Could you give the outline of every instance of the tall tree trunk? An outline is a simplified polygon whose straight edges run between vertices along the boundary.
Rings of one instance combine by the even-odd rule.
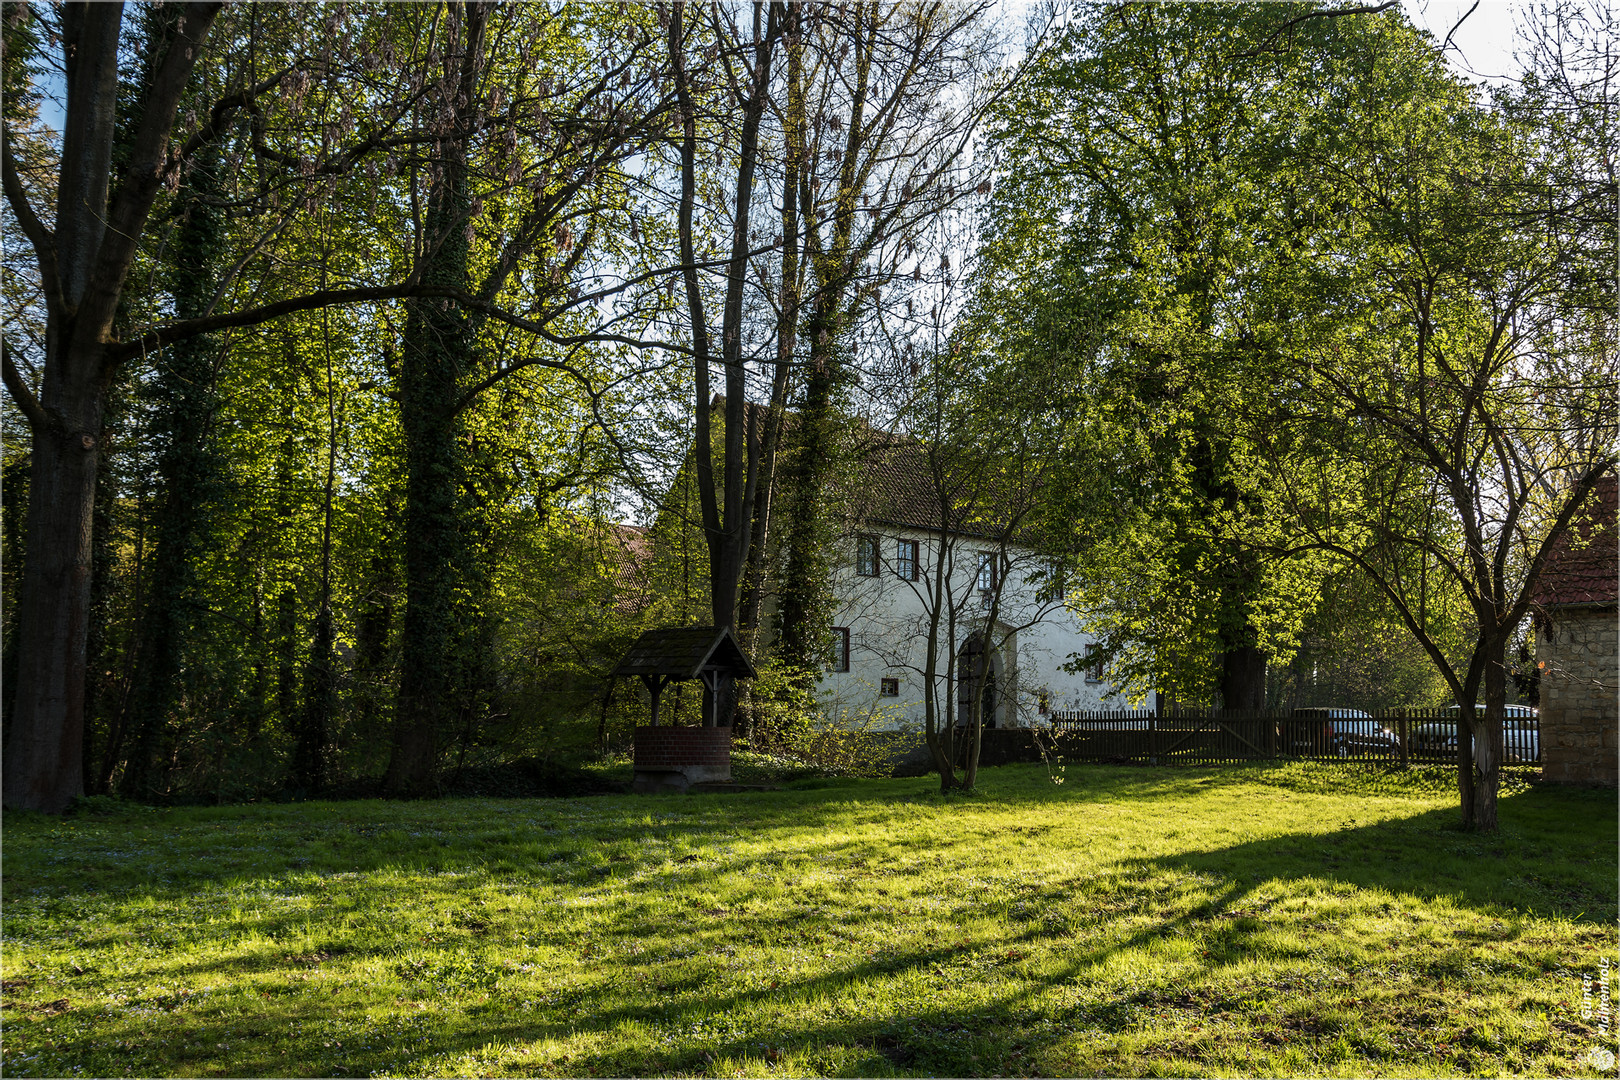
[[[457,401],[472,358],[473,335],[466,313],[445,300],[411,301],[402,346],[400,398],[407,467],[405,526],[406,597],[402,628],[402,666],[390,759],[383,786],[391,796],[426,796],[433,788],[443,736],[456,730],[456,582],[465,543],[457,501],[462,469]],[[471,202],[468,187],[468,146],[482,57],[486,10],[481,4],[451,7],[459,21],[437,99],[447,111],[444,128],[434,147],[438,177],[429,194],[422,279],[429,284],[468,289],[470,244],[467,233]]]
[[[1506,693],[1506,639],[1494,638],[1481,643],[1485,658],[1483,674],[1484,705],[1483,716],[1476,716],[1473,752],[1473,766],[1475,777],[1472,812],[1472,827],[1478,832],[1495,833],[1498,829],[1497,801],[1503,752],[1502,722]]]
[[[787,519],[784,538],[786,554],[779,593],[781,618],[780,656],[788,665],[805,670],[818,670],[823,664],[831,612],[830,561],[827,552],[825,492],[834,450],[832,362],[825,351],[812,346],[811,366],[782,483]],[[813,318],[808,329],[812,336],[824,331],[824,321]]]
[[[338,439],[337,411],[330,334],[330,312],[322,311],[322,338],[327,421],[326,471],[322,507],[321,572],[313,641],[305,672],[305,702],[296,733],[292,773],[295,785],[307,792],[319,791],[325,779],[332,716],[335,700],[335,669],[333,616],[331,608],[335,467]],[[320,287],[328,286],[324,254]]]
[[[37,398],[0,343],[0,373],[27,420],[33,440],[27,559],[18,601],[18,673],[4,766],[4,798],[11,807],[60,812],[83,790],[82,755],[95,484],[105,396],[117,366],[107,358],[114,318],[136,247],[161,181],[175,110],[220,4],[185,6],[163,51],[132,155],[111,206],[108,195],[115,124],[121,5],[71,3],[62,7],[66,94],[61,161],[56,188],[57,228],[49,233],[34,216],[6,161],[6,196],[40,262],[48,312],[43,373]]]
[[[116,118],[117,54],[122,12],[118,5],[68,4],[61,13],[68,62],[61,174],[58,185],[58,215],[53,247],[62,303],[48,305],[45,375],[36,412],[29,416],[33,439],[28,520],[28,558],[18,596],[20,649],[11,728],[4,762],[4,798],[11,807],[61,812],[83,791],[82,756],[95,486],[106,386],[101,333],[76,333],[75,317],[88,290],[105,229],[113,138]]]
[[[197,612],[207,608],[198,598],[200,584],[196,569],[213,512],[221,493],[223,466],[210,442],[217,400],[218,345],[210,335],[179,342],[163,351],[155,386],[154,432],[161,446],[156,470],[161,490],[148,599],[141,614],[136,667],[128,712],[134,731],[123,791],[133,798],[152,798],[165,786],[160,768],[172,755],[165,750],[172,711],[180,696],[181,678]],[[182,214],[173,247],[173,295],[177,314],[184,319],[203,315],[212,301],[225,224],[217,203],[219,159],[212,151],[189,170],[179,198]]]
[[[703,526],[710,557],[710,611],[715,627],[736,628],[740,584],[749,553],[758,481],[759,443],[750,437],[743,344],[743,303],[748,263],[750,213],[759,152],[758,131],[768,98],[773,53],[782,28],[783,6],[771,4],[761,25],[762,6],[755,5],[748,96],[744,98],[736,181],[731,200],[735,209],[720,330],[720,355],[726,391],[721,478],[717,486],[710,395],[710,366],[715,358],[700,286],[693,230],[697,163],[697,112],[686,62],[685,3],[672,4],[667,29],[667,44],[682,123],[681,180],[677,228],[692,340],[696,410],[695,463]],[[736,689],[730,677],[723,677],[715,691],[704,689],[704,725],[731,726]]]
[[[802,10],[798,4],[787,5],[782,32],[787,62],[787,100],[783,113],[785,152],[781,217],[783,243],[775,365],[769,408],[761,426],[759,478],[757,482],[751,540],[738,616],[742,645],[752,655],[757,655],[761,644],[758,639],[760,609],[770,576],[773,513],[777,490],[777,468],[794,354],[797,348],[802,289],[799,190],[806,159],[807,119],[803,69]]]
[[[866,147],[862,143],[871,69],[873,36],[878,32],[875,8],[856,7],[857,24],[865,27],[866,36],[856,33],[855,76],[834,204],[826,220],[831,232],[824,238],[809,199],[802,209],[806,227],[806,255],[812,274],[813,297],[805,334],[809,348],[809,370],[794,454],[784,483],[790,518],[786,542],[787,552],[781,589],[782,653],[788,663],[809,670],[818,667],[830,622],[830,568],[822,535],[827,485],[834,463],[836,389],[843,375],[843,336],[849,320],[845,296],[860,267],[852,243],[861,197],[857,163]]]
[[[955,695],[955,612],[951,589],[952,552],[950,510],[938,461],[931,455],[930,470],[936,494],[941,496],[940,526],[934,536],[934,564],[931,575],[925,571],[923,576],[928,624],[925,641],[924,670],[925,741],[940,777],[940,790],[943,795],[959,785],[955,773],[956,731],[953,707]],[[941,691],[939,666],[942,632],[946,661]]]
[[[98,769],[95,737],[98,720],[105,721],[100,748],[102,758],[117,760],[127,711],[127,686],[123,701],[112,701],[114,684],[106,666],[113,661],[108,642],[114,581],[111,573],[116,561],[112,533],[117,505],[117,487],[109,455],[104,452],[98,459],[97,491],[92,526],[90,629],[87,643],[85,721],[83,727],[83,759],[84,789],[87,794],[106,794],[110,770]],[[119,426],[116,414],[120,411],[122,394],[114,391],[103,424],[103,434]],[[136,650],[139,640],[127,643],[126,652]],[[138,609],[141,599],[138,590],[134,600]]]
[[[445,402],[453,399],[468,350],[459,311],[419,304],[407,325],[401,376],[401,412],[407,459],[405,527],[405,605],[402,624],[402,663],[391,756],[384,787],[393,796],[419,796],[429,792],[437,765],[441,737],[454,723],[456,573],[463,541],[458,517],[457,482],[461,466],[455,419],[447,413]]]

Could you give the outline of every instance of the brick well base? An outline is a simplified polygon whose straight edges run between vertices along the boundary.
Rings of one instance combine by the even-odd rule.
[[[635,791],[682,791],[695,782],[731,781],[731,743],[732,731],[730,727],[686,727],[661,726],[636,728],[634,738]]]

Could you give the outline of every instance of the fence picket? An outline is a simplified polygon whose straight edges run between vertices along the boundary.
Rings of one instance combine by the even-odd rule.
[[[1261,760],[1324,760],[1452,764],[1457,760],[1458,712],[1442,709],[1402,709],[1381,711],[1355,720],[1375,731],[1391,731],[1394,737],[1384,744],[1372,733],[1359,738],[1329,729],[1327,717],[1299,716],[1288,710],[1249,711],[1173,708],[1162,710],[1098,710],[1055,712],[1049,718],[1061,754],[1072,760],[1208,763]],[[1503,727],[1504,763],[1539,764],[1539,717],[1512,717]]]

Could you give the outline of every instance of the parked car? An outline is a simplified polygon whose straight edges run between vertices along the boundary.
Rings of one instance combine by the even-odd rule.
[[[1511,704],[1504,705],[1503,728],[1504,760],[1509,763],[1539,761],[1539,709],[1530,706]],[[1447,710],[1453,718],[1444,722],[1421,724],[1413,731],[1413,738],[1419,745],[1432,750],[1455,751],[1457,718],[1460,714],[1460,706],[1454,705]],[[1483,704],[1475,704],[1476,715],[1483,715]]]
[[[1321,707],[1294,709],[1292,715],[1296,723],[1292,724],[1291,741],[1295,753],[1309,751],[1332,753],[1342,757],[1373,755],[1395,755],[1399,748],[1399,739],[1394,733],[1363,711],[1343,708]]]

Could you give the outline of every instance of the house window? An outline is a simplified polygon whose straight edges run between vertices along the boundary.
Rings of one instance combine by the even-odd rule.
[[[991,553],[981,553],[978,557],[976,576],[976,584],[982,609],[988,611],[992,609],[996,583],[996,562],[995,555]]]
[[[1086,647],[1085,681],[1089,684],[1096,684],[1103,682],[1103,669],[1104,661],[1102,653],[1102,646],[1098,644],[1091,644]]]
[[[899,678],[882,678],[880,682],[880,696],[887,697],[898,697],[899,693]]]
[[[878,541],[876,537],[868,535],[857,535],[856,540],[856,573],[861,576],[877,576],[879,572],[878,563]]]
[[[904,579],[914,581],[918,580],[919,559],[919,545],[917,540],[899,539],[897,543],[896,560],[895,566],[897,575]]]
[[[850,670],[850,632],[848,627],[833,627],[828,666],[830,671],[846,673]]]

